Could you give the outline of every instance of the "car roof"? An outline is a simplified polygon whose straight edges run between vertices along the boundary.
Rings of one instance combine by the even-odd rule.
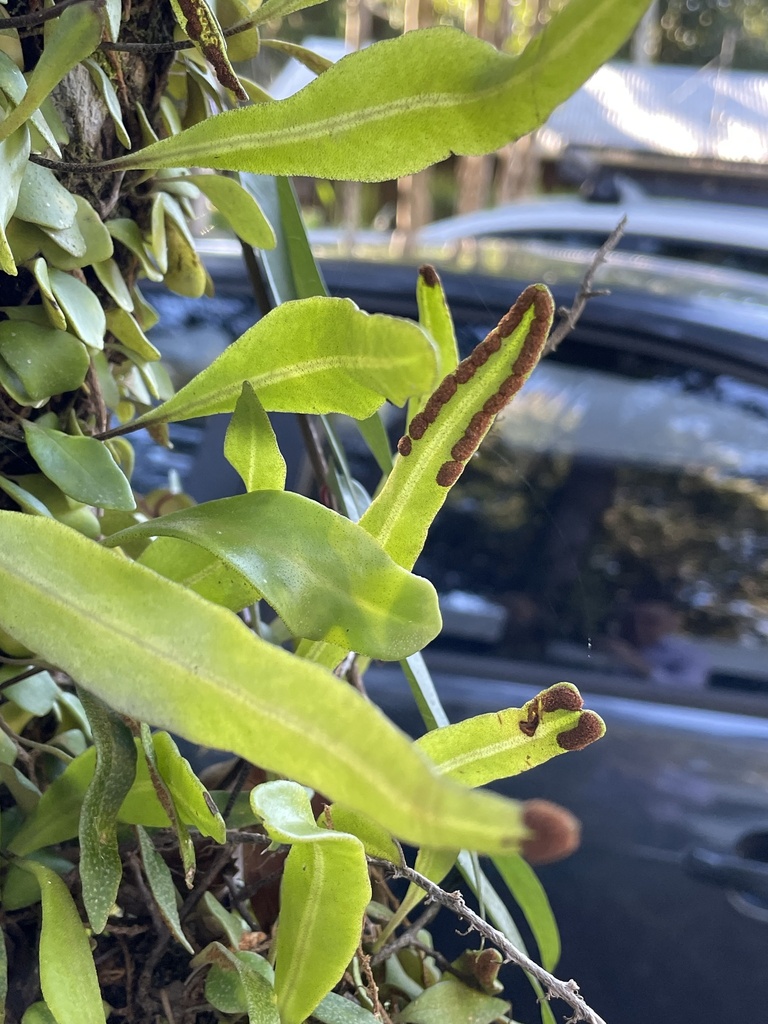
[[[417,236],[421,244],[455,242],[468,238],[497,235],[501,233],[568,232],[609,233],[623,216],[627,216],[626,235],[702,243],[732,249],[768,251],[768,214],[759,208],[681,199],[655,198],[625,194],[619,202],[602,203],[575,197],[546,197],[513,203],[437,221],[421,229]]]

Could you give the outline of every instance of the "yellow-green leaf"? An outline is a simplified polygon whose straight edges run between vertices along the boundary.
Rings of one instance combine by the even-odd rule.
[[[398,563],[408,568],[412,567],[425,542],[428,529],[454,483],[488,431],[498,413],[522,386],[534,368],[544,348],[554,312],[552,296],[544,285],[532,285],[527,289],[500,323],[453,372],[445,377],[422,411],[409,422],[407,434],[398,443],[399,455],[385,484],[360,520],[360,525],[374,536]]]
[[[197,166],[281,175],[300,174],[339,179],[381,181],[412,173],[454,154],[489,153],[535,129],[623,43],[647,7],[649,0],[570,0],[535,37],[519,57],[502,53],[483,41],[446,26],[411,32],[345,57],[301,91],[285,100],[229,111],[186,129],[183,133],[111,162],[118,168]]]
[[[282,304],[246,332],[169,401],[141,417],[138,422],[147,423],[182,420],[220,412],[231,412],[236,406],[244,380],[250,383],[266,411],[341,412],[360,418],[369,416],[387,399],[401,406],[411,394],[426,391],[435,380],[435,357],[432,343],[417,324],[395,317],[365,314],[348,299],[317,297]]]
[[[355,836],[318,827],[315,822],[309,796],[304,788],[288,780],[264,783],[251,791],[251,803],[272,840],[292,846],[285,863],[281,887],[280,913],[276,946],[275,988],[281,1024],[301,1024],[342,977],[360,942],[363,916],[371,896],[365,848]]]
[[[114,259],[108,259],[102,262],[95,262],[92,269],[99,281],[118,307],[129,313],[133,311],[134,305],[130,292],[117,263]]]
[[[461,722],[428,732],[417,741],[420,748],[442,773],[469,786],[482,786],[499,779],[519,774],[570,750],[580,749],[601,737],[605,730],[604,722],[594,712],[582,710],[583,701],[577,688],[569,683],[561,682],[544,690],[522,707],[472,717]]]
[[[14,592],[14,602],[0,602],[0,627],[47,661],[57,665],[120,713],[161,726],[194,742],[232,752],[325,793],[328,798],[368,814],[398,837],[415,844],[498,853],[516,849],[526,834],[520,805],[491,793],[471,791],[439,776],[410,742],[377,709],[334,675],[256,637],[237,617],[173,583],[47,518],[0,511],[0,592]]]
[[[176,835],[186,884],[188,888],[192,888],[196,867],[196,853],[189,831],[177,807],[176,800],[160,770],[151,732],[147,724],[142,722],[140,737],[150,778],[154,787],[158,800],[167,814]]]
[[[294,43],[273,38],[265,38],[262,43],[268,47],[279,51],[285,55],[294,59],[305,66],[316,75],[323,74],[334,62],[307,48]]]
[[[42,900],[42,924],[39,943],[40,985],[44,999],[59,1024],[106,1024],[98,980],[88,937],[66,884],[54,871],[34,861],[18,861],[20,867],[34,875],[40,887]]]
[[[94,59],[87,59],[83,62],[88,70],[94,83],[106,105],[113,122],[117,138],[126,149],[131,149],[132,143],[122,118],[121,106],[115,88],[98,62]]]
[[[440,632],[441,624],[436,594],[431,583],[400,568],[356,523],[305,497],[288,491],[262,490],[195,506],[144,522],[110,536],[105,542],[110,547],[143,537],[171,537],[200,545],[240,574],[277,612],[293,635],[343,645],[376,658],[396,660],[421,649]]]
[[[212,838],[220,844],[224,844],[226,828],[222,817],[200,779],[196,776],[189,763],[180,753],[175,742],[167,732],[162,731],[153,733],[152,740],[158,769],[171,794],[181,820],[195,826],[202,835]]]
[[[192,175],[188,180],[193,182],[226,220],[234,232],[248,244],[258,248],[271,249],[276,245],[275,233],[255,199],[237,180],[220,174]]]
[[[438,355],[438,367],[440,380],[454,370],[459,360],[458,347],[451,313],[438,275],[430,265],[420,267],[417,281],[416,294],[420,324],[435,343]],[[413,398],[409,403],[409,420],[422,408],[430,396],[426,394]]]
[[[281,490],[285,488],[286,464],[278,445],[270,420],[249,381],[245,381],[225,436],[224,455],[240,476],[247,491],[270,489]]]

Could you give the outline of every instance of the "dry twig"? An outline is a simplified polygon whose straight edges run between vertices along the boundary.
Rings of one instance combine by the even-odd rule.
[[[553,352],[574,328],[580,317],[589,299],[608,294],[607,290],[595,290],[592,286],[595,275],[598,269],[616,248],[624,234],[627,219],[625,215],[611,233],[603,245],[597,250],[584,275],[578,292],[571,307],[558,309],[560,321],[551,333],[544,351],[544,355]]]
[[[575,981],[560,981],[518,949],[499,931],[491,926],[467,906],[460,892],[449,893],[418,872],[404,865],[398,866],[384,860],[368,859],[391,877],[407,879],[424,890],[429,899],[447,908],[466,921],[469,926],[494,945],[502,954],[507,962],[513,962],[537,979],[545,989],[549,998],[560,998],[574,1010],[571,1021],[584,1021],[588,1024],[607,1024],[604,1020],[586,1004]]]

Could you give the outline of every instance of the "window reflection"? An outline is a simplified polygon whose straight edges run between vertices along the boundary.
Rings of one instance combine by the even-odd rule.
[[[451,493],[416,569],[433,579],[441,595],[445,624],[441,645],[562,666],[577,666],[675,688],[730,687],[768,692],[768,518],[768,391],[726,376],[583,346],[572,346],[566,359],[544,363],[502,417]]]

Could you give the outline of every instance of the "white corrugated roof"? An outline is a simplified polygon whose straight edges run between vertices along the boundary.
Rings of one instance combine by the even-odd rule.
[[[659,65],[643,66],[613,63],[604,66],[580,89],[556,110],[539,134],[539,145],[548,150],[559,149],[566,144],[586,147],[644,151],[675,156],[755,163],[768,163],[768,74]]]
[[[538,134],[538,145],[547,152],[559,152],[565,145],[651,152],[674,156],[760,164],[768,164],[768,74],[710,68],[700,69],[676,66],[611,63],[603,66],[587,83],[557,109]],[[291,59],[273,82],[269,90],[278,100],[292,94],[314,78],[311,72]],[[336,62],[345,54],[343,40],[309,36],[302,44]]]

